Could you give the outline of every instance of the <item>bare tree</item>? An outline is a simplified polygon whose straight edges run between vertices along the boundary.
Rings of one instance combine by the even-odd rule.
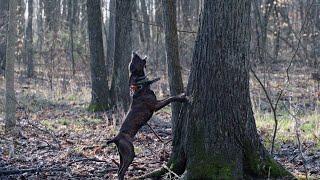
[[[102,29],[102,24],[101,19],[102,21],[101,7],[100,0],[91,0],[87,2],[88,27],[89,38],[90,52],[91,78],[92,84],[92,89],[91,93],[92,95],[91,99],[91,103],[88,109],[94,111],[99,111],[104,110],[109,108],[109,96],[107,79],[105,62],[103,46]]]
[[[125,112],[129,108],[130,100],[129,90],[128,85],[129,72],[128,71],[128,65],[130,61],[132,52],[132,40],[131,36],[132,26],[131,18],[132,14],[133,1],[121,0],[117,0],[116,3],[115,31],[115,47],[114,58],[112,79],[111,90],[111,94],[115,104],[113,105],[118,105],[125,109]]]
[[[6,88],[5,99],[6,97],[5,110],[6,114],[5,115],[5,128],[7,132],[14,132],[16,124],[16,116],[15,118],[16,106],[15,94],[14,85],[14,65],[16,57],[15,56],[15,52],[16,48],[15,47],[17,31],[17,21],[16,17],[17,13],[16,14],[17,4],[17,0],[10,0],[9,3],[9,19],[8,32],[7,41],[6,62],[6,69],[5,73],[6,83]]]
[[[148,51],[150,47],[151,36],[150,31],[149,19],[150,15],[148,14],[147,9],[146,1],[144,0],[140,0],[142,15],[143,13],[143,20],[145,23],[143,24],[144,30],[145,39],[146,45],[146,50],[148,53]]]
[[[172,95],[176,95],[183,92],[183,83],[181,73],[181,69],[179,57],[179,53],[178,36],[177,32],[176,13],[176,2],[173,0],[164,0],[162,1],[163,11],[163,17],[165,34],[166,50],[166,57],[168,69],[169,84],[170,88],[170,94]],[[174,127],[178,117],[181,106],[181,104],[176,103],[172,103],[172,119]]]
[[[33,16],[33,0],[28,0],[28,12],[27,25],[25,31],[26,40],[25,45],[25,50],[27,66],[27,77],[32,77],[34,74],[34,70],[33,53],[33,30],[32,26]]]
[[[109,5],[109,21],[108,26],[107,41],[106,45],[107,47],[106,58],[106,62],[108,69],[107,68],[107,73],[110,74],[112,73],[112,66],[114,55],[115,33],[115,12],[113,11],[111,11],[115,9],[116,0],[110,0]]]
[[[76,72],[75,67],[74,50],[74,27],[75,15],[74,10],[75,12],[76,1],[74,0],[68,0],[68,17],[69,35],[69,51],[70,57],[72,64],[72,73],[74,76]]]
[[[0,5],[1,3],[0,10],[0,75],[5,68],[6,50],[6,44],[7,40],[6,36],[7,32],[7,26],[8,20],[7,16],[9,8],[9,0],[0,0]]]

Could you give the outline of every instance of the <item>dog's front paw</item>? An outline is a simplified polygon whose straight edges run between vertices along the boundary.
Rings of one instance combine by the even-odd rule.
[[[188,102],[188,98],[185,93],[182,93],[178,95],[177,96],[181,102]]]
[[[186,96],[186,94],[184,93],[182,93],[176,96],[179,98],[185,98]]]

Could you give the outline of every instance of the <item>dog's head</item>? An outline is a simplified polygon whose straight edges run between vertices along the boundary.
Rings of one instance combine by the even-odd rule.
[[[145,59],[140,58],[139,54],[138,56],[135,52],[133,52],[131,61],[129,65],[129,70],[131,74],[132,75],[139,76],[143,76],[145,75],[144,70],[144,69],[146,66],[146,61],[147,57],[143,58]]]

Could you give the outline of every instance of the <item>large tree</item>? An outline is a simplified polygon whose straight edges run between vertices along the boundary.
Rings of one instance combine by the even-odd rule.
[[[168,75],[170,90],[170,95],[175,95],[179,94],[183,92],[183,85],[181,73],[181,69],[179,57],[179,53],[178,36],[177,32],[176,13],[176,0],[162,0],[163,14],[163,18],[165,34],[166,57],[168,70]],[[178,117],[181,105],[180,103],[172,103],[172,114],[173,128]]]
[[[116,0],[115,33],[115,47],[113,69],[111,89],[112,98],[114,98],[114,105],[124,108],[125,112],[129,108],[130,100],[129,90],[128,83],[129,76],[128,71],[128,65],[130,61],[132,52],[132,40],[131,36],[132,26],[132,21],[131,23],[133,5],[134,1],[122,0]]]
[[[205,0],[194,50],[191,72],[187,89],[187,95],[191,101],[183,106],[174,133],[173,150],[171,159],[168,165],[179,174],[185,173],[185,179],[240,179],[263,178],[268,176],[275,177],[292,176],[270,156],[260,141],[256,127],[250,100],[249,87],[249,55],[250,33],[250,0]]]
[[[9,3],[9,19],[7,39],[6,58],[6,67],[5,76],[6,84],[6,88],[5,99],[6,97],[5,106],[5,130],[8,132],[14,132],[16,124],[16,120],[15,116],[16,106],[15,94],[14,85],[14,70],[15,56],[15,52],[16,48],[15,47],[17,32],[17,21],[16,17],[17,15],[16,11],[17,7],[17,0],[10,0]]]
[[[90,53],[91,78],[92,84],[92,93],[91,103],[88,109],[94,111],[99,111],[104,110],[109,108],[109,96],[107,78],[105,62],[103,47],[102,28],[102,23],[101,7],[100,0],[88,0],[87,3],[88,28],[89,39]]]

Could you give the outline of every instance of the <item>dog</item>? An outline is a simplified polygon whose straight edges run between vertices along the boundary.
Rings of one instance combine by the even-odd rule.
[[[123,180],[126,172],[128,168],[132,162],[135,156],[133,142],[135,136],[141,127],[145,125],[150,119],[154,113],[167,105],[172,102],[187,102],[187,96],[183,93],[176,96],[172,96],[163,100],[157,100],[155,93],[150,89],[150,85],[160,79],[148,80],[145,73],[146,63],[146,58],[142,59],[134,52],[131,61],[129,65],[130,76],[129,81],[129,85],[131,93],[132,98],[129,110],[120,129],[118,134],[112,139],[106,142],[107,144],[114,143],[116,144],[120,158],[120,163],[118,171],[118,179]]]

